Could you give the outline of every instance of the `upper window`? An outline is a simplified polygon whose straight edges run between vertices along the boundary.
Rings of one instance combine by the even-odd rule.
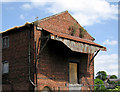
[[[9,46],[9,40],[8,36],[4,36],[6,37],[3,37],[3,45],[2,43],[3,48],[8,48]]]
[[[2,64],[2,74],[7,74],[9,71],[9,65],[8,61],[3,61]]]

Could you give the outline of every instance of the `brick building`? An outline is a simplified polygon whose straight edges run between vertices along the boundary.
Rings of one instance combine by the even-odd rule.
[[[92,41],[96,40],[66,11],[64,12],[39,20],[31,23],[26,23],[25,25],[12,28],[2,32],[2,38],[3,42],[2,47],[3,45],[2,52],[2,66],[3,64],[2,71],[3,71],[2,78],[2,84],[3,91],[6,90],[29,90],[33,91],[38,90],[66,90],[70,89],[75,90],[88,90],[93,89],[88,86],[86,87],[83,85],[93,85],[94,83],[94,58],[100,50],[106,51],[106,48]]]

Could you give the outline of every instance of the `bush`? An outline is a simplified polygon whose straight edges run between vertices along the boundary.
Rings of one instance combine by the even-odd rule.
[[[115,89],[110,89],[109,88],[110,92],[117,92],[115,91],[120,92],[120,86],[116,86]]]
[[[97,78],[94,80],[95,87],[94,85],[94,89],[97,91],[102,90],[106,90],[105,85],[104,87],[104,83],[101,79]]]

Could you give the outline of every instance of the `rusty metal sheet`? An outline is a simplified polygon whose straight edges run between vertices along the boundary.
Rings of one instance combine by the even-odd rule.
[[[84,53],[90,53],[91,54],[98,50],[103,50],[105,49],[97,46],[96,46],[84,43],[80,42],[73,41],[68,39],[63,38],[53,35],[51,35],[51,39],[63,42],[65,45],[73,51]]]

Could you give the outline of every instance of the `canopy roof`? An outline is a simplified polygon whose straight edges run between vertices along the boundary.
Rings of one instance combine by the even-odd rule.
[[[90,40],[84,39],[78,37],[72,36],[65,34],[57,32],[50,30],[43,29],[46,31],[50,33],[51,33],[51,39],[55,40],[60,41],[63,43],[69,48],[73,51],[84,53],[92,53],[90,54],[94,53],[94,52],[99,50],[106,51],[106,47],[104,47]]]

